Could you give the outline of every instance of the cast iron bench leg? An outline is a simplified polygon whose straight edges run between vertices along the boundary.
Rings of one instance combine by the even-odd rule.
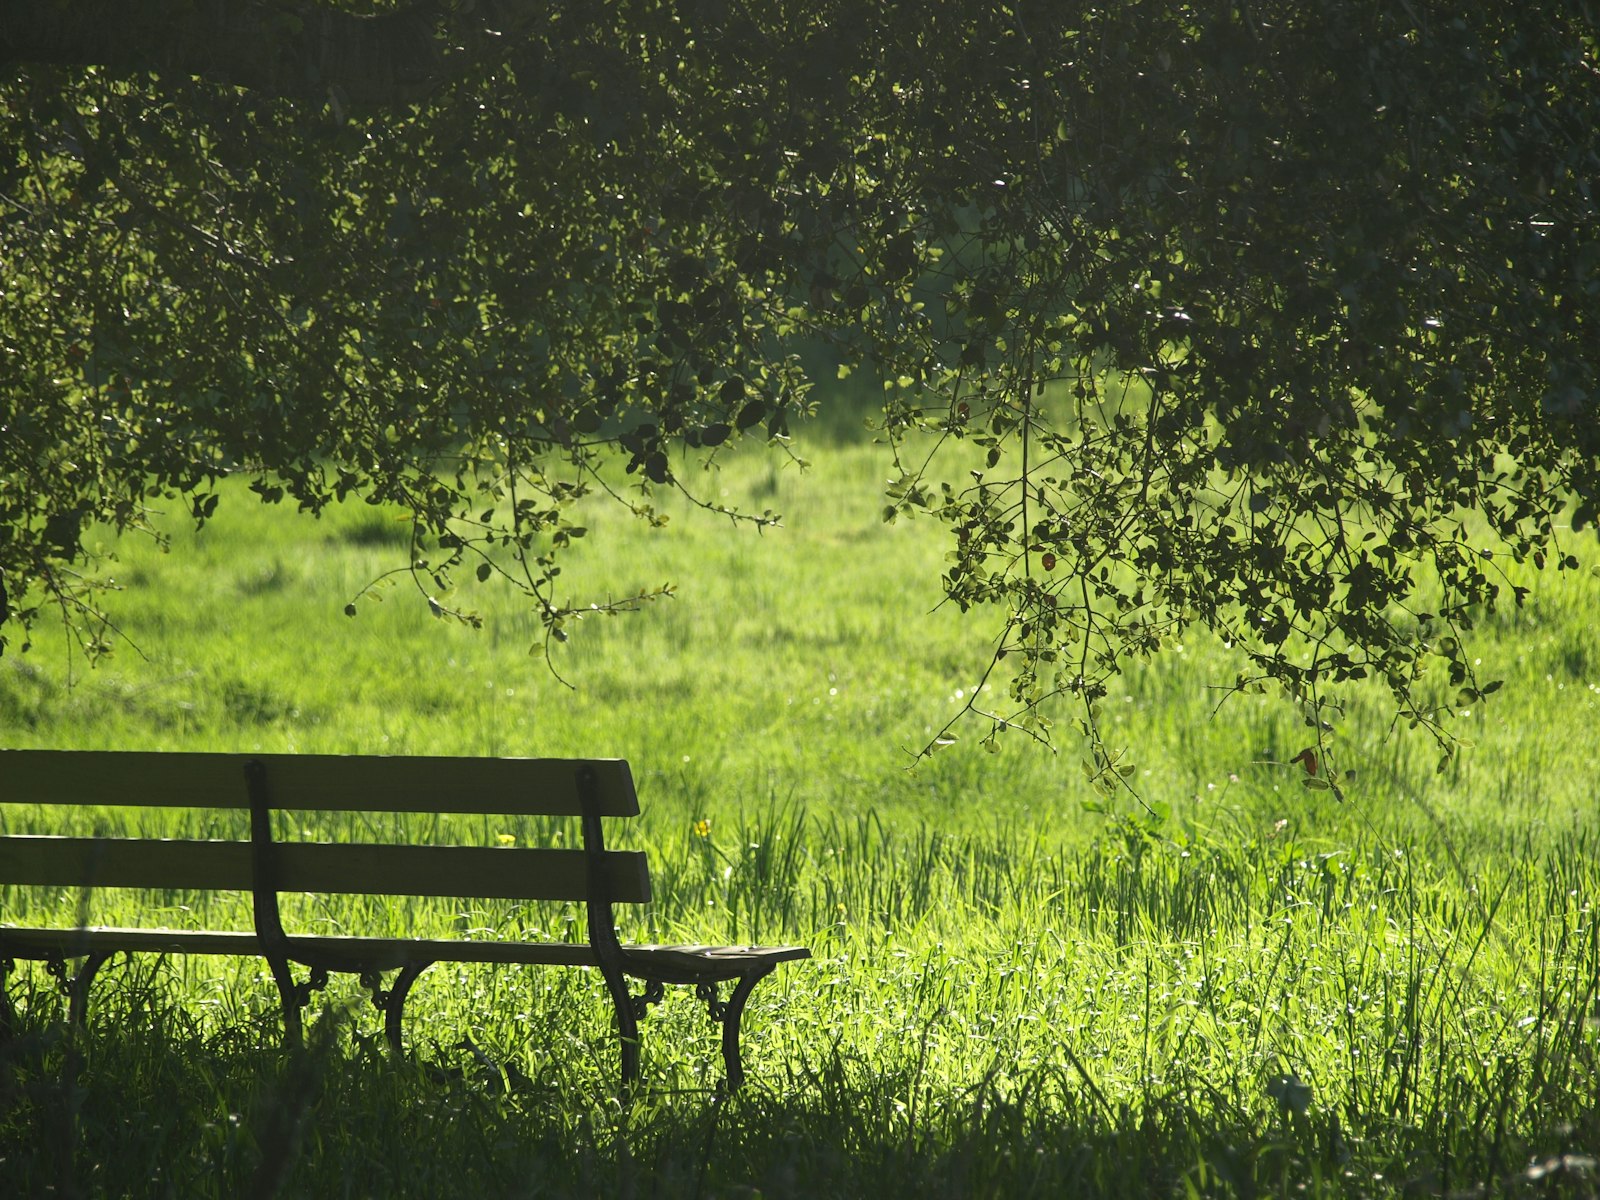
[[[630,1093],[640,1074],[640,1058],[637,1015],[634,998],[628,989],[625,977],[619,972],[601,968],[615,1010],[621,1044],[621,1089],[624,1096]]]
[[[84,956],[84,964],[74,973],[69,974],[65,957],[52,957],[46,960],[46,972],[55,980],[60,991],[67,996],[69,1004],[69,1023],[77,1028],[85,1024],[88,989],[100,967],[111,957],[111,952],[93,952]]]
[[[280,995],[284,1025],[285,1044],[298,1049],[302,1042],[302,1030],[300,989],[294,980],[288,961],[269,955],[268,962]]]
[[[83,964],[69,982],[69,1020],[72,1025],[82,1028],[85,1023],[89,988],[98,970],[111,956],[111,952],[100,952],[87,955]]]
[[[15,1033],[15,1016],[7,988],[9,976],[15,965],[14,960],[0,953],[0,1041],[9,1041]]]
[[[408,964],[400,970],[392,987],[379,999],[379,993],[374,993],[374,1002],[384,1014],[386,1038],[393,1052],[399,1054],[402,1050],[402,1016],[404,1003],[412,986],[423,971],[430,966],[431,962]]]
[[[303,1020],[301,1010],[310,1004],[313,993],[326,987],[329,979],[329,971],[321,967],[311,967],[307,981],[296,982],[288,961],[268,955],[268,961],[280,994],[284,1019],[285,1046],[298,1050],[303,1044]]]
[[[721,1016],[723,1053],[727,1075],[727,1085],[730,1092],[737,1091],[742,1085],[744,1080],[739,1039],[742,1014],[746,1003],[756,984],[773,971],[774,966],[768,966],[763,969],[741,976],[728,1000]]]

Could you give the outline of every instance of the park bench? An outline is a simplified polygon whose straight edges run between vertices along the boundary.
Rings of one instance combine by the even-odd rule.
[[[5,983],[17,960],[42,961],[68,997],[70,1020],[82,1023],[93,976],[112,955],[142,952],[264,957],[281,996],[285,1039],[299,1045],[302,1009],[333,972],[357,974],[382,1014],[389,1045],[400,1049],[403,1005],[419,974],[436,962],[596,967],[616,1012],[624,1090],[639,1078],[638,1022],[669,984],[693,986],[719,1025],[729,1088],[741,1084],[740,1023],[750,991],[781,962],[810,957],[803,946],[620,945],[612,905],[648,902],[651,892],[645,854],[604,849],[601,819],[635,817],[640,810],[629,766],[621,759],[588,760],[0,750],[0,886],[158,889],[173,892],[235,890],[251,894],[252,930],[173,930],[93,926],[31,927],[10,922],[0,908],[0,1021],[14,1018]],[[285,933],[278,901],[284,892],[585,903],[588,943]],[[366,814],[456,814],[580,818],[582,848],[294,841],[274,836],[274,815],[285,810]],[[42,805],[249,810],[249,836],[226,841],[10,834],[6,813],[20,805]],[[631,993],[628,978],[642,981],[642,992]]]

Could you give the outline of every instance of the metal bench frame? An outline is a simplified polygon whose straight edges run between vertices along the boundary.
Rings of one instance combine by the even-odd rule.
[[[364,756],[273,756],[0,750],[0,802],[249,808],[250,842],[0,835],[0,885],[117,886],[250,891],[254,931],[18,927],[0,922],[0,1025],[8,1032],[15,1019],[5,985],[17,959],[41,961],[69,999],[69,1020],[82,1026],[94,976],[114,954],[143,952],[242,955],[265,957],[280,995],[286,1043],[300,1045],[303,1009],[334,973],[356,974],[383,1016],[386,1039],[396,1052],[402,1048],[402,1011],[412,987],[428,966],[440,961],[598,967],[620,1030],[622,1088],[631,1090],[640,1076],[639,1022],[670,985],[692,986],[720,1029],[728,1088],[744,1083],[739,1031],[749,994],[779,963],[811,957],[806,947],[622,945],[617,938],[612,905],[650,900],[648,869],[643,853],[606,851],[601,818],[638,815],[631,773],[623,760],[455,759]],[[589,943],[373,938],[287,934],[280,919],[279,895],[283,890],[584,901]],[[296,807],[328,811],[574,814],[581,819],[582,851],[277,842],[272,833],[272,812]],[[433,796],[422,781],[463,776],[462,791]],[[380,786],[351,794],[353,783],[380,775]],[[506,791],[525,782],[531,790],[510,796]],[[643,991],[632,993],[628,979],[643,981]]]

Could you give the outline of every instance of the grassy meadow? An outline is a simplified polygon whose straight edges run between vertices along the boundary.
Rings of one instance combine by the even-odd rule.
[[[467,581],[449,603],[485,614],[481,632],[436,619],[407,581],[341,612],[370,580],[406,560],[406,525],[361,503],[313,519],[260,507],[240,488],[201,533],[174,519],[170,555],[134,541],[119,546],[113,609],[128,643],[92,670],[46,625],[29,655],[0,659],[0,746],[628,757],[645,811],[615,842],[649,850],[658,898],[623,923],[632,940],[802,942],[815,952],[758,987],[745,1021],[746,1091],[721,1097],[715,1031],[687,994],[656,1008],[644,1026],[645,1094],[625,1109],[615,1100],[616,1050],[602,985],[588,971],[432,967],[407,1004],[408,1056],[391,1061],[355,982],[339,978],[316,1002],[307,1055],[280,1053],[276,994],[263,962],[213,959],[115,959],[99,975],[82,1037],[63,1026],[64,1003],[38,964],[19,964],[9,983],[21,1029],[0,1056],[0,1189],[16,1195],[837,1196],[1600,1196],[1600,825],[1593,755],[1600,742],[1600,579],[1550,572],[1525,610],[1495,615],[1476,634],[1482,675],[1507,686],[1457,727],[1474,745],[1440,773],[1432,743],[1392,731],[1381,694],[1359,696],[1336,734],[1346,800],[1305,788],[1291,758],[1309,738],[1296,713],[1269,696],[1218,701],[1207,684],[1234,676],[1222,650],[1198,639],[1127,679],[1103,706],[1112,737],[1129,747],[1141,793],[1173,810],[1157,834],[1082,807],[1092,797],[1070,738],[1055,756],[1015,737],[991,755],[968,736],[913,770],[911,758],[980,681],[993,628],[937,605],[944,540],[932,522],[881,522],[885,450],[850,439],[817,447],[807,473],[749,452],[698,478],[707,498],[784,513],[786,527],[760,535],[677,501],[658,532],[601,503],[563,577],[581,599],[673,582],[678,594],[633,613],[585,620],[545,666],[541,630],[508,593]],[[384,910],[364,901],[306,898],[291,915],[306,928],[557,936],[578,913],[477,903]],[[97,893],[85,901],[93,922],[204,927],[249,920],[240,897]],[[0,921],[77,920],[80,895],[0,888]],[[107,817],[0,808],[7,831],[46,832]],[[487,844],[544,836],[531,823],[474,821],[450,835]],[[180,813],[150,815],[148,831],[208,835]]]

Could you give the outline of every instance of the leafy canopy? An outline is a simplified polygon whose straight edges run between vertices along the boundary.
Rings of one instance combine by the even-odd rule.
[[[1346,680],[1381,677],[1405,718],[1437,730],[1450,704],[1493,690],[1474,678],[1459,635],[1510,596],[1503,560],[1575,566],[1569,531],[1594,522],[1600,497],[1594,344],[1600,303],[1600,53],[1587,5],[1327,3],[811,2],[320,4],[275,0],[66,6],[27,0],[0,30],[0,354],[0,649],[56,605],[93,653],[110,635],[82,538],[91,524],[149,531],[151,510],[179,501],[203,524],[226,475],[313,513],[352,494],[411,514],[409,573],[435,611],[471,618],[450,595],[464,575],[521,587],[556,637],[589,608],[557,599],[574,501],[600,488],[652,520],[651,493],[743,436],[787,446],[826,395],[800,368],[816,346],[885,380],[882,432],[900,465],[885,514],[931,513],[953,538],[943,586],[952,604],[994,613],[1009,705],[965,718],[1047,739],[1059,699],[1079,708],[1103,789],[1128,768],[1094,738],[1094,704],[1123,666],[1199,624],[1237,649],[1240,687],[1281,686],[1320,729]],[[604,464],[618,458],[638,483],[618,490]],[[1448,675],[1449,695],[1421,684],[1429,666]]]

